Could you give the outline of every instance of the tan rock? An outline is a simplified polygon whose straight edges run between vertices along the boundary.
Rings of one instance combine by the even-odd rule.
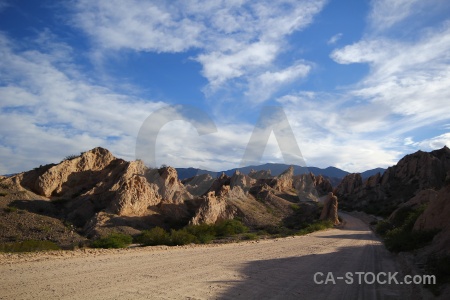
[[[245,193],[247,193],[250,188],[256,183],[256,180],[247,175],[244,174],[237,170],[236,170],[232,177],[230,179],[230,185],[231,189],[238,187]]]
[[[209,192],[204,198],[204,203],[200,207],[195,215],[189,223],[192,225],[196,225],[205,223],[208,224],[213,224],[220,220],[233,219],[236,213],[236,209],[228,205],[227,205],[226,201],[223,196],[226,192],[225,193],[226,188],[219,194],[223,194],[217,198],[214,191]]]
[[[320,220],[331,220],[335,226],[336,225],[339,224],[338,213],[338,200],[336,196],[331,192],[330,192],[327,197],[324,201],[324,205],[320,216]]]
[[[61,163],[56,165],[44,166],[42,174],[40,169],[30,171],[22,174],[22,186],[27,187],[36,193],[45,197],[58,196],[71,193],[74,189],[78,188],[81,184],[95,180],[96,175],[95,173],[105,169],[110,163],[116,159],[108,150],[98,147],[84,153],[78,157],[71,159],[62,161]]]

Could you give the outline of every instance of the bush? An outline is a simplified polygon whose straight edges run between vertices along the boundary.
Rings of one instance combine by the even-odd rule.
[[[11,243],[0,244],[0,252],[32,252],[39,251],[56,250],[60,250],[60,247],[54,243],[50,241],[28,240],[24,241]]]
[[[91,247],[96,248],[106,248],[104,249],[113,248],[124,248],[131,244],[132,242],[132,237],[128,235],[120,233],[113,233],[103,238],[101,238],[95,241],[91,244]]]
[[[414,230],[410,231],[402,227],[390,230],[385,236],[385,245],[388,250],[394,252],[410,251],[421,248],[427,245],[434,237],[438,231],[436,230],[426,230],[420,231]]]
[[[147,230],[143,231],[136,239],[136,243],[137,242],[145,246],[166,245],[171,245],[171,242],[169,233],[164,230],[164,229],[160,227],[156,227],[149,230]]]
[[[4,208],[4,212],[10,213],[15,212],[19,211],[18,210],[18,208],[13,206],[9,206],[9,207]]]
[[[422,230],[418,231],[413,229],[415,222],[425,209],[427,205],[423,205],[414,209],[410,207],[406,207],[398,210],[393,219],[389,221],[383,221],[379,222],[376,228],[376,232],[384,237],[385,245],[388,250],[393,252],[410,251],[424,247],[432,240],[439,230]]]
[[[295,212],[300,211],[300,206],[297,204],[290,204],[290,208]]]
[[[248,228],[239,221],[237,220],[226,220],[215,224],[215,228],[217,235],[222,237],[227,236],[231,236],[237,234],[244,233],[248,231]]]
[[[426,285],[427,288],[430,288],[433,293],[437,296],[441,293],[440,288],[442,285],[450,283],[450,255],[443,255],[439,256],[435,255],[431,255],[427,260],[425,269],[427,274],[434,275],[436,276],[436,285]]]
[[[330,220],[319,220],[321,221],[317,221],[308,225],[304,228],[297,232],[297,235],[303,235],[317,231],[328,229],[333,227],[333,222]]]
[[[208,243],[213,240],[216,236],[216,232],[215,227],[214,225],[202,224],[198,225],[191,225],[186,227],[187,232],[195,236],[196,237],[198,242],[204,244]]]
[[[388,231],[393,229],[393,225],[389,222],[384,220],[379,222],[378,222],[375,229],[376,233],[381,235],[384,236]]]
[[[181,229],[179,230],[171,230],[170,239],[172,245],[184,245],[193,243],[197,241],[197,237],[191,234],[185,229]]]
[[[80,156],[78,155],[71,154],[73,155],[69,155],[64,158],[63,161],[75,159],[76,158]]]
[[[247,233],[242,236],[242,240],[259,240],[259,236],[255,233]]]

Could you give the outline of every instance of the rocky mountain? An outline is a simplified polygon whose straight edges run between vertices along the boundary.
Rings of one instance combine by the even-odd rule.
[[[249,166],[240,168],[236,168],[219,172],[215,172],[194,168],[176,168],[180,179],[184,180],[198,175],[208,174],[213,177],[217,177],[218,174],[224,173],[228,176],[232,176],[236,170],[245,174],[249,174],[253,171],[270,171],[270,174],[277,177],[291,165],[271,163],[255,166]],[[329,179],[333,186],[335,186],[349,173],[338,168],[332,167],[328,167],[324,169],[315,167],[305,167],[294,165],[294,174],[297,175],[313,173],[313,174],[322,176]],[[384,169],[380,168],[375,168],[377,169],[368,170],[361,173],[362,178],[365,179],[379,172],[384,172]]]
[[[230,176],[224,173],[216,178],[206,174],[180,180],[176,169],[169,167],[154,169],[147,168],[141,161],[127,161],[114,157],[107,149],[95,148],[75,157],[71,157],[59,163],[42,166],[29,171],[0,179],[0,229],[0,242],[12,241],[30,238],[52,240],[63,246],[115,232],[123,232],[129,234],[138,234],[141,230],[159,226],[165,228],[177,228],[190,224],[215,223],[219,221],[238,217],[247,225],[257,229],[266,226],[278,226],[287,222],[294,227],[318,219],[322,212],[322,218],[333,219],[338,210],[336,200],[323,211],[317,203],[321,196],[327,195],[333,190],[330,181],[323,177],[310,174],[294,175],[294,167],[290,167],[275,177],[267,170],[254,170],[246,174],[237,170]]]
[[[398,205],[407,201],[413,197],[419,192],[425,189],[441,189],[450,175],[450,149],[447,147],[430,152],[419,151],[404,157],[395,165],[387,169],[383,174],[379,173],[364,180],[360,174],[350,174],[344,177],[340,184],[334,189],[334,192],[340,200],[340,204],[343,208],[364,210],[367,212],[380,215],[389,215]]]

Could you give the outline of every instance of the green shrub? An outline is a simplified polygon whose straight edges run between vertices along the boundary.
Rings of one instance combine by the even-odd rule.
[[[446,284],[450,283],[450,255],[444,255],[438,256],[436,255],[431,255],[427,260],[425,268],[427,274],[436,276],[436,285],[426,285],[426,287],[430,289],[438,297],[440,293],[440,287]]]
[[[244,233],[248,231],[248,228],[239,221],[237,220],[225,220],[215,224],[215,228],[217,235],[218,236],[222,237],[227,236],[231,236],[237,234]]]
[[[330,220],[321,220],[313,223],[307,225],[307,226],[296,233],[298,235],[303,235],[317,231],[328,229],[333,227],[333,222]]]
[[[413,230],[411,231],[403,227],[390,230],[385,236],[385,245],[388,250],[394,252],[410,251],[421,248],[425,246],[432,241],[432,240],[439,230],[419,230],[421,231]]]
[[[188,232],[196,237],[198,242],[204,244],[208,243],[213,240],[216,236],[216,232],[215,227],[214,225],[205,224],[201,224],[199,225],[192,225],[188,226],[185,228]]]
[[[391,220],[387,221],[382,221],[377,224],[376,232],[384,237],[385,246],[389,250],[393,252],[410,251],[421,248],[427,245],[434,237],[437,234],[438,230],[412,230],[416,221],[426,208],[426,204],[416,208],[406,207],[399,209]]]
[[[389,222],[385,220],[378,222],[375,229],[376,233],[381,235],[384,236],[388,231],[393,229],[393,225]]]
[[[243,240],[259,240],[259,236],[255,233],[246,233],[240,238]]]
[[[280,237],[287,236],[295,234],[295,230],[293,230],[283,226],[279,226],[269,225],[263,228],[263,231],[271,235],[277,236]]]
[[[76,158],[80,156],[78,155],[73,154],[71,155],[67,155],[63,160],[63,161],[75,159]]]
[[[300,206],[297,204],[290,204],[290,208],[295,212],[300,211]]]
[[[181,229],[179,230],[171,230],[170,236],[170,240],[172,245],[184,245],[193,243],[197,241],[197,237],[191,234],[185,229]]]
[[[18,208],[13,206],[9,206],[9,207],[4,208],[4,211],[8,213],[17,212],[18,210]]]
[[[103,238],[101,238],[95,241],[91,244],[91,247],[96,248],[106,248],[104,249],[113,248],[124,248],[131,244],[132,242],[132,237],[128,235],[120,233],[113,233]]]
[[[55,250],[59,250],[60,248],[59,246],[54,243],[50,241],[28,240],[24,241],[11,243],[0,244],[0,252],[33,252],[38,251]]]
[[[162,228],[160,227],[155,227],[151,229],[143,231],[136,239],[137,242],[145,246],[166,245],[171,245],[171,242],[169,233]]]

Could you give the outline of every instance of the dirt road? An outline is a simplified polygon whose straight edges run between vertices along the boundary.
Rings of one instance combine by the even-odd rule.
[[[354,284],[346,284],[343,280],[335,279],[336,283],[314,284],[314,274],[321,271],[325,276],[317,276],[317,280],[325,280],[328,272],[333,272],[334,277],[345,276],[345,272],[400,272],[397,278],[403,280],[400,268],[363,222],[349,215],[342,215],[347,222],[344,228],[317,232],[306,236],[222,245],[179,247],[150,247],[116,251],[70,252],[50,255],[0,256],[0,299],[400,299],[420,299],[419,294],[412,285],[358,284],[358,276],[354,274]]]

